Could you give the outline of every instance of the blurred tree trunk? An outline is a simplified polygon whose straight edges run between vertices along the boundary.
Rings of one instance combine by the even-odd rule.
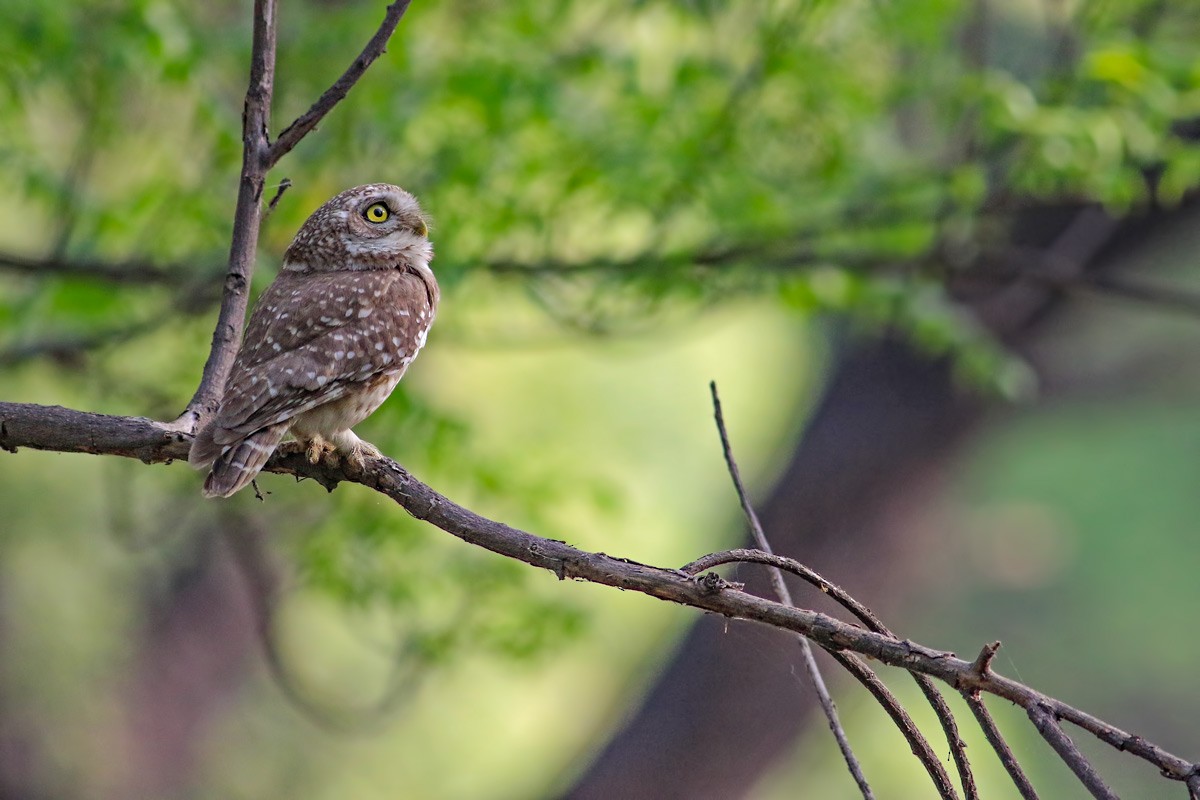
[[[0,686],[0,799],[27,800],[45,797],[116,798],[131,800],[189,796],[202,777],[203,755],[212,727],[220,722],[256,669],[257,627],[255,605],[228,547],[223,546],[214,528],[196,531],[195,539],[170,567],[166,587],[147,591],[141,601],[142,625],[128,647],[131,654],[125,675],[112,697],[96,697],[94,703],[114,709],[107,723],[88,731],[89,745],[100,758],[83,758],[61,742],[50,722],[35,717],[9,686]],[[230,534],[257,537],[257,531],[238,529]],[[5,628],[0,614],[0,637]]]
[[[233,702],[255,669],[258,620],[242,574],[214,528],[196,532],[199,538],[192,563],[176,566],[167,595],[149,598],[144,612],[147,618],[119,705],[124,711],[125,764],[108,797],[123,799],[185,797],[201,778],[197,771],[211,726],[220,722],[225,712],[237,708]],[[253,530],[230,530],[231,535],[252,536]]]

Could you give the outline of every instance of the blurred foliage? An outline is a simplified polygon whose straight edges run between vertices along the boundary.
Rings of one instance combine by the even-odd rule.
[[[1173,203],[1200,178],[1200,149],[1172,134],[1174,123],[1200,115],[1199,68],[1192,43],[1200,27],[1200,12],[1186,3],[1042,4],[1028,0],[995,8],[942,0],[895,4],[790,0],[753,6],[715,2],[572,3],[443,3],[412,8],[387,55],[334,114],[278,171],[295,182],[264,236],[268,253],[278,254],[308,211],[348,183],[392,177],[415,192],[434,216],[440,278],[449,287],[489,265],[581,285],[554,298],[557,318],[600,317],[604,329],[653,316],[666,297],[717,303],[732,293],[781,291],[795,305],[812,267],[847,273],[939,272],[939,244],[967,239],[983,250],[1003,238],[1003,199],[1094,199],[1121,209],[1150,201],[1153,182],[1160,202]],[[237,121],[249,47],[245,4],[224,2],[185,7],[160,0],[47,7],[37,0],[3,0],[0,49],[15,54],[0,69],[0,171],[17,192],[6,201],[29,221],[11,247],[67,255],[150,257],[204,277],[223,260],[240,151]],[[276,128],[302,111],[343,68],[377,22],[378,8],[311,2],[282,8]],[[24,338],[178,300],[168,293],[127,302],[128,294],[91,293],[77,282],[38,281],[6,291],[3,311],[11,337]],[[920,331],[916,339],[955,350],[990,348],[955,314],[929,313],[931,292],[915,308],[892,302],[881,316],[875,292],[852,292],[812,307]],[[595,298],[630,297],[597,310]],[[967,369],[974,380],[987,379],[987,369]]]
[[[451,2],[413,4],[384,58],[271,178],[294,183],[263,228],[261,288],[302,219],[332,194],[355,183],[390,179],[413,191],[433,217],[438,273],[448,298],[430,349],[393,400],[364,426],[365,436],[467,505],[526,527],[581,536],[582,543],[682,563],[716,540],[724,479],[706,438],[702,378],[733,374],[747,395],[746,451],[764,473],[781,455],[804,401],[811,347],[788,319],[848,318],[851,329],[898,327],[930,351],[955,355],[963,378],[1015,396],[1029,391],[1030,375],[944,296],[940,252],[999,247],[1021,203],[1094,200],[1120,210],[1178,200],[1200,183],[1200,148],[1173,133],[1176,123],[1200,116],[1200,5],[1179,1],[961,3],[956,0],[784,0],[749,4],[716,0]],[[0,274],[0,353],[47,339],[131,330],[132,340],[93,343],[54,362],[4,370],[5,396],[170,419],[186,402],[207,351],[217,276],[226,253],[241,152],[240,113],[249,53],[250,3],[0,1],[0,252],[162,264],[161,279],[124,285],[59,275]],[[311,503],[310,492],[274,491],[263,511],[303,583],[350,617],[384,614],[423,664],[465,668],[498,656],[528,666],[588,632],[584,653],[659,637],[663,625],[625,632],[641,610],[607,623],[514,566],[433,535],[372,495],[340,488],[330,503]],[[295,117],[343,70],[382,17],[382,5],[314,0],[282,3],[274,129]],[[128,495],[126,508],[195,494],[195,477],[176,469]],[[102,622],[134,612],[64,567]],[[10,527],[0,542],[47,569],[49,545],[22,540]],[[192,508],[193,522],[166,525],[184,537],[204,536],[212,511]],[[156,531],[171,509],[112,524],[115,530]],[[111,494],[92,485],[55,514]],[[267,766],[224,776],[247,790]],[[7,488],[9,495],[37,491],[36,470]],[[409,763],[415,785],[446,762]],[[657,397],[688,394],[690,418]],[[727,328],[731,309],[754,321],[741,333]],[[627,349],[615,365],[594,342]],[[588,353],[538,353],[567,341]],[[599,520],[626,531],[598,541]],[[648,541],[642,532],[689,531]],[[327,791],[364,797],[361,786]],[[711,351],[689,349],[707,335]]]

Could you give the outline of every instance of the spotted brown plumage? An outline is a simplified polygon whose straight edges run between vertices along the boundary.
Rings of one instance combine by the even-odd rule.
[[[250,483],[287,432],[306,444],[314,461],[328,447],[355,459],[377,451],[350,431],[385,401],[423,345],[437,309],[439,289],[429,265],[432,255],[425,219],[413,196],[389,184],[371,184],[342,192],[316,211],[304,224],[285,254],[283,269],[255,305],[217,413],[198,432],[188,459],[195,468],[211,468],[204,485],[205,495],[227,497]]]

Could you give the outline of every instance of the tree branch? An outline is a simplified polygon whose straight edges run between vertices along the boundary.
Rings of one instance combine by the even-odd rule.
[[[1023,800],[1039,800],[1038,795],[1000,732],[978,692],[965,692],[964,696],[968,706],[976,718],[987,739],[1016,786]]]
[[[355,482],[389,497],[416,518],[427,522],[467,543],[554,573],[561,579],[582,580],[635,592],[731,618],[747,620],[803,635],[830,651],[848,651],[912,672],[939,679],[959,691],[987,693],[1075,725],[1117,749],[1154,765],[1165,778],[1185,783],[1193,793],[1200,782],[1200,765],[1175,755],[1154,744],[1029,687],[946,652],[853,625],[815,611],[785,605],[748,594],[711,572],[697,577],[684,570],[660,568],[612,556],[580,550],[560,541],[543,538],[483,517],[447,499],[412,476],[396,462],[384,457],[364,459],[361,465],[324,460],[313,466],[298,448],[285,446],[271,458],[264,470],[313,479],[331,491],[340,482]],[[14,452],[20,447],[52,451],[114,455],[141,459],[144,463],[163,463],[186,458],[192,436],[145,418],[102,415],[53,406],[0,402],[0,449]]]
[[[1049,710],[1035,706],[1026,710],[1029,717],[1038,731],[1071,769],[1092,795],[1099,800],[1119,800],[1118,796],[1103,780],[1059,725],[1057,720]]]
[[[893,721],[908,743],[911,750],[926,770],[943,800],[957,800],[957,795],[946,771],[928,741],[895,696],[871,669],[866,666],[858,656],[826,645],[825,649],[831,656],[865,687]]]
[[[736,549],[707,555],[681,568],[687,574],[695,574],[722,564],[740,562],[767,564],[775,571],[785,571],[798,576],[828,595],[862,621],[870,630],[895,637],[873,613],[838,586],[830,582],[814,571],[794,560],[768,552],[743,549]],[[976,800],[979,795],[965,752],[965,745],[960,736],[952,714],[943,697],[927,677],[913,673],[914,678],[933,708],[946,735],[962,781],[965,797],[969,800]],[[865,676],[860,677],[853,667],[842,663],[866,686],[889,713],[913,746],[913,752],[929,768],[924,756],[929,746],[922,736],[916,745],[911,733],[905,726],[913,724],[906,714],[894,712],[899,705],[889,693],[885,696],[878,693],[875,686]],[[934,771],[929,772],[941,789],[941,777]],[[871,672],[864,665],[861,669]]]
[[[865,800],[872,800],[874,796],[849,742],[808,640],[802,636],[797,638],[806,669],[830,728],[850,772]],[[740,475],[740,470],[733,453],[724,418],[716,382],[711,380],[710,387],[715,419],[727,467],[740,503],[755,542],[762,551],[771,554],[771,548],[759,519],[750,502]],[[779,569],[772,566],[770,577],[773,589],[779,601],[789,606],[793,605],[791,595]]]
[[[114,283],[139,285],[152,284],[176,285],[195,278],[183,265],[162,265],[143,260],[112,261],[54,256],[41,258],[25,256],[0,251],[0,269],[36,277],[55,276],[88,279]]]
[[[277,0],[255,0],[250,78],[245,98],[243,116],[243,156],[228,265],[221,305],[210,349],[197,390],[184,412],[174,425],[191,433],[200,420],[215,413],[239,347],[245,319],[261,220],[261,202],[270,149],[268,130],[272,98],[276,52],[276,22]]]
[[[347,69],[321,96],[310,109],[285,128],[271,147],[265,163],[268,168],[293,149],[300,140],[315,128],[328,112],[342,100],[374,61],[384,53],[389,40],[410,5],[411,0],[397,0],[387,7],[385,17],[379,28],[358,56]]]
[[[69,453],[85,453],[99,455],[113,455],[138,459],[146,463],[168,463],[177,459],[186,460],[192,439],[191,435],[169,429],[163,424],[147,418],[116,416],[85,412],[54,406],[19,403],[0,402],[0,449],[14,453],[18,447]]]

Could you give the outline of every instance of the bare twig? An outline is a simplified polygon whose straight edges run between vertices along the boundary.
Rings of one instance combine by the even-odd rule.
[[[929,774],[941,798],[945,800],[956,800],[957,795],[946,771],[924,735],[920,731],[898,700],[872,670],[866,666],[858,656],[837,649],[826,647],[827,652],[867,689],[893,721],[908,743],[911,750]]]
[[[1035,727],[1097,800],[1119,800],[1118,796],[1103,780],[1073,742],[1062,730],[1050,709],[1035,706],[1026,710]]]
[[[945,736],[962,785],[965,800],[979,800],[978,790],[966,751],[966,744],[961,737],[955,718],[944,697],[930,679],[925,676],[910,673],[933,709]]]
[[[273,212],[285,193],[292,185],[291,179],[284,177],[277,186],[275,193],[269,202],[264,213],[264,222]]]
[[[986,738],[1008,773],[1024,800],[1038,800],[1037,794],[991,716],[978,691],[969,690],[961,692],[965,701],[977,720]],[[983,646],[980,652],[972,664],[973,672],[981,678],[986,677],[991,669],[991,665],[1001,645],[1001,641],[994,641]]]
[[[1126,752],[1155,766],[1165,778],[1190,785],[1198,783],[1200,765],[1175,755],[1154,744],[992,670],[980,673],[975,662],[834,619],[824,614],[755,597],[723,582],[699,580],[684,571],[660,568],[575,548],[562,541],[543,538],[480,516],[432,490],[391,459],[368,457],[361,464],[327,459],[312,465],[298,449],[283,447],[268,462],[264,471],[310,478],[330,490],[345,481],[361,484],[393,500],[411,514],[470,544],[549,571],[564,579],[577,579],[633,591],[732,618],[743,619],[804,635],[826,648],[851,651],[886,664],[939,679],[958,690],[992,694],[1027,709],[1040,708],[1083,729],[1119,751]],[[93,414],[54,406],[0,402],[0,450],[14,452],[22,446],[40,450],[126,456],[154,464],[187,458],[192,436],[150,419]]]
[[[843,589],[796,560],[767,551],[738,548],[709,554],[680,568],[688,574],[696,574],[723,564],[743,562],[764,564],[796,575],[825,593],[852,613],[870,629],[888,635],[893,635],[871,610],[856,600]]]
[[[681,568],[685,573],[695,574],[722,564],[738,562],[760,563],[770,565],[772,569],[785,571],[798,576],[819,589],[851,612],[872,631],[895,637],[892,633],[870,610],[839,587],[804,565],[792,559],[767,552],[744,549],[735,549],[707,555]],[[952,713],[940,693],[926,676],[914,674],[914,678],[933,708],[946,735],[968,800],[979,797],[971,769],[965,755],[965,745],[960,736]]]
[[[347,69],[321,96],[312,107],[283,130],[266,155],[265,166],[269,168],[278,162],[280,158],[289,152],[341,101],[374,61],[386,51],[387,43],[410,5],[411,0],[397,0],[387,7],[383,22],[364,48]]]
[[[995,723],[978,692],[965,692],[964,697],[970,709],[976,718],[987,739],[1016,786],[1023,800],[1039,800],[1038,795]]]
[[[979,654],[972,665],[977,674],[984,677],[990,669],[996,655],[999,650],[1001,645],[1001,641],[994,641],[983,646]]]
[[[815,690],[818,700],[851,774],[864,798],[873,798],[872,792],[839,719],[835,705],[824,681],[810,644],[805,637],[797,637],[806,669]],[[724,419],[716,382],[712,381],[710,385],[715,418],[726,463],[743,511],[747,519],[754,539],[761,550],[770,554],[770,546],[760,522],[748,498],[732,449]],[[773,568],[770,573],[773,590],[781,603],[793,605],[790,593],[778,569]]]

